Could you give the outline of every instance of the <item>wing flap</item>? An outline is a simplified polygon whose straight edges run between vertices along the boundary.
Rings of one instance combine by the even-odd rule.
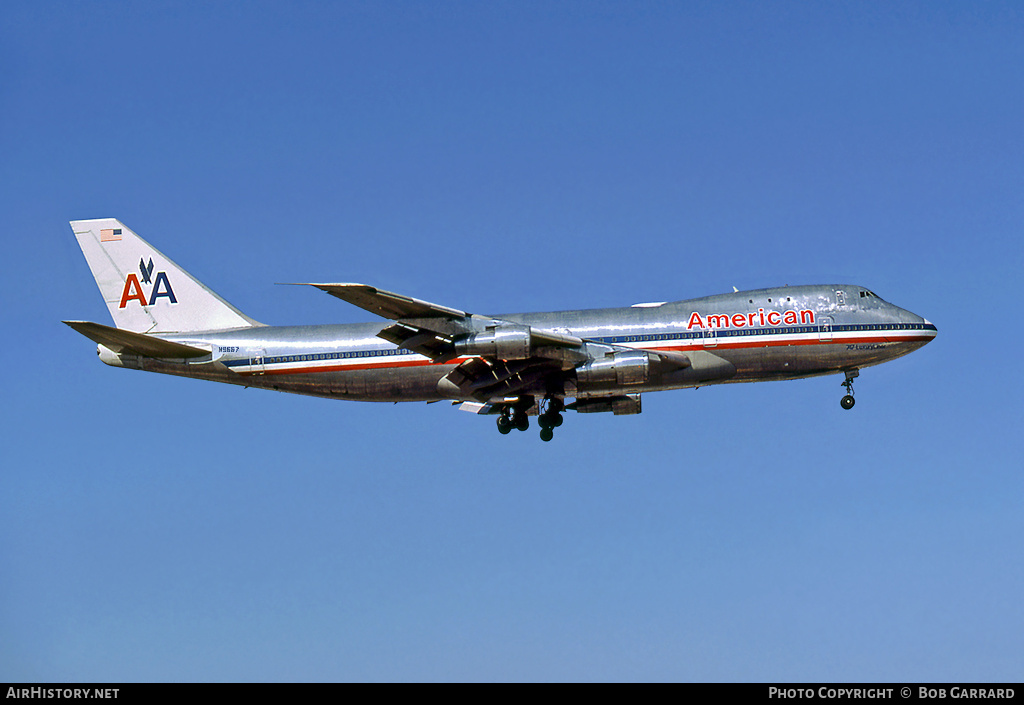
[[[478,357],[474,357],[461,364],[439,381],[437,389],[444,395],[450,398],[467,400],[472,399],[483,402],[499,397],[513,396],[526,390],[534,388],[548,376],[561,374],[561,368],[559,364],[550,360],[534,358],[528,360],[508,361],[493,361]]]
[[[380,331],[377,336],[394,344],[401,348],[423,355],[434,360],[441,360],[451,357],[453,348],[450,339],[435,331],[423,328],[404,322],[398,322]]]

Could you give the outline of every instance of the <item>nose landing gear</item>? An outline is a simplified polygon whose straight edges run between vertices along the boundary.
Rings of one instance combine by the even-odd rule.
[[[855,369],[845,371],[845,381],[840,385],[846,388],[847,393],[841,400],[841,407],[845,410],[852,409],[855,404],[853,385],[853,379],[859,376],[859,370]]]

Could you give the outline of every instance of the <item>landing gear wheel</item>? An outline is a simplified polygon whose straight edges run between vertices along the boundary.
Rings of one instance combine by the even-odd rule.
[[[520,431],[526,431],[529,427],[529,418],[524,412],[518,412],[511,423]]]
[[[497,426],[500,433],[504,435],[509,433],[512,428],[512,424],[510,418],[503,414],[497,417]]]
[[[840,385],[845,387],[847,393],[841,400],[841,405],[843,409],[848,410],[852,409],[855,403],[853,385],[853,380],[859,376],[859,370],[855,369],[845,371],[845,380]]]
[[[540,432],[540,437],[542,441],[547,442],[551,441],[553,438],[553,429],[545,427]]]
[[[552,429],[562,425],[563,419],[560,413],[556,412],[549,412],[542,413],[538,418],[538,422],[542,428],[548,428]]]
[[[545,410],[538,415],[538,422],[542,429],[553,429],[562,425],[563,419],[561,412],[565,407],[563,399],[555,397],[545,399],[543,404],[538,407]]]

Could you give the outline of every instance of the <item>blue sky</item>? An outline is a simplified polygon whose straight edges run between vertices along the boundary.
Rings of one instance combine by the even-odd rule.
[[[2,286],[6,403],[0,411],[0,681],[284,680],[460,680],[1019,681],[1024,670],[1024,530],[1019,353],[1024,169],[1024,13],[1016,3],[11,3],[0,14],[0,192],[8,222]],[[360,281],[467,310],[492,313],[624,305],[783,284],[853,282],[937,323],[937,341],[908,357],[861,372],[855,410],[840,410],[841,377],[647,394],[641,416],[570,415],[549,444],[530,433],[500,437],[492,423],[441,404],[371,405],[305,398],[106,368],[62,319],[110,320],[66,221],[116,216],[246,313],[269,324],[359,322],[372,316],[311,289],[274,286],[287,281]]]

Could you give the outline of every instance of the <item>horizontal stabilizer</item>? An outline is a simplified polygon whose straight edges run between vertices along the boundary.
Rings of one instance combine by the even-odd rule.
[[[111,327],[92,322],[78,321],[63,321],[67,325],[88,338],[108,348],[117,354],[128,353],[154,358],[194,358],[210,355],[211,351],[153,337],[148,335]]]

